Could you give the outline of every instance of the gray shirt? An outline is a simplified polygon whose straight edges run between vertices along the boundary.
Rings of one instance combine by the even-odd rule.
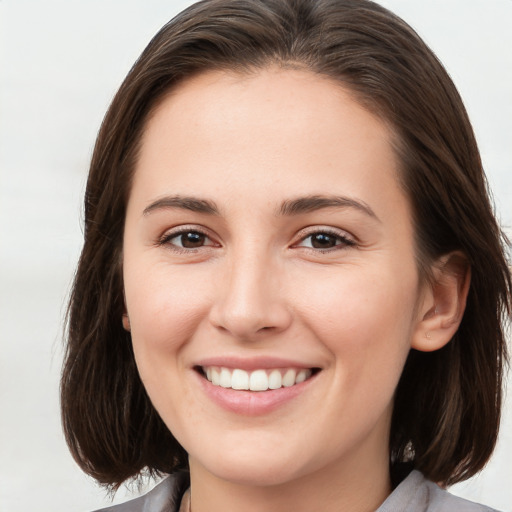
[[[377,510],[376,512],[498,512],[493,509],[466,500],[452,495],[434,483],[428,480],[418,471],[412,471],[396,488]],[[178,476],[169,476],[146,495],[123,504],[106,508],[96,512],[179,512],[181,498],[183,494],[183,479]]]

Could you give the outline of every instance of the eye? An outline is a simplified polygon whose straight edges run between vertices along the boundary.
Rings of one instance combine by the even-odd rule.
[[[315,249],[326,250],[333,249],[337,247],[341,248],[355,245],[355,241],[341,234],[328,231],[316,231],[302,238],[300,242],[295,246],[299,247],[303,247]]]
[[[187,229],[166,234],[159,242],[160,245],[164,245],[168,244],[178,249],[182,249],[186,250],[197,249],[206,246],[212,246],[216,244],[204,233],[197,230]]]

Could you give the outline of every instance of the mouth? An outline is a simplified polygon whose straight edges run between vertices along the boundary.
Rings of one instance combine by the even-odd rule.
[[[286,368],[256,369],[252,371],[247,371],[243,369],[218,366],[198,366],[194,368],[202,377],[209,381],[212,385],[228,389],[261,392],[283,388],[289,388],[306,381],[321,370],[318,368]]]

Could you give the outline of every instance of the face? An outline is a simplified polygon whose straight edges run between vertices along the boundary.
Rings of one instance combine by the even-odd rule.
[[[388,458],[388,436],[393,394],[410,347],[421,292],[415,260],[410,208],[397,180],[397,164],[388,127],[364,109],[341,86],[307,72],[269,69],[247,76],[212,71],[184,83],[163,100],[147,123],[128,205],[124,237],[124,276],[126,305],[137,364],[147,392],[166,425],[189,453],[191,469],[232,481],[262,485],[289,482],[313,473],[374,464]]]

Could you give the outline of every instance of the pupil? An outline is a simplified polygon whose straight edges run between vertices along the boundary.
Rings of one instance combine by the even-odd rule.
[[[335,246],[336,242],[335,238],[327,234],[323,233],[319,233],[312,236],[312,246],[315,248],[330,248]]]
[[[183,247],[188,248],[195,248],[200,247],[204,245],[205,236],[201,233],[195,232],[190,232],[182,234],[181,240]]]

